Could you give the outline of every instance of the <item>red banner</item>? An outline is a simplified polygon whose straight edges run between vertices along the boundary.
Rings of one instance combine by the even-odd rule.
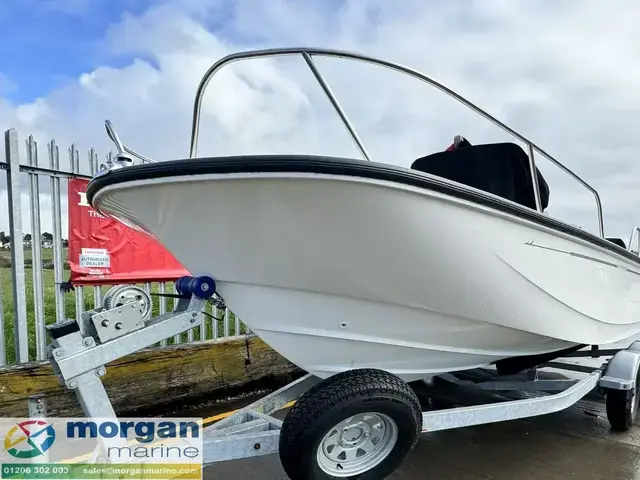
[[[69,179],[68,186],[69,234],[68,257],[71,273],[70,281],[74,285],[89,285],[135,283],[151,281],[170,281],[189,274],[185,269],[159,242],[149,235],[129,228],[117,221],[101,216],[86,202],[86,189],[89,181],[82,179]]]

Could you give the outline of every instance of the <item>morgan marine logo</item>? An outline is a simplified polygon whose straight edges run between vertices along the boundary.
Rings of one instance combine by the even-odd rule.
[[[18,423],[6,434],[4,441],[4,449],[11,455],[16,458],[27,459],[33,458],[43,454],[50,449],[54,442],[55,438],[55,431],[53,426],[42,420],[27,420]]]

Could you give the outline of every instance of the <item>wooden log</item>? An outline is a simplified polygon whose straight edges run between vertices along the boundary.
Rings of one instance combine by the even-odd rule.
[[[118,416],[148,411],[150,415],[161,413],[164,409],[181,407],[191,402],[210,400],[227,397],[243,391],[266,387],[270,382],[280,383],[285,378],[296,377],[304,373],[269,347],[257,337],[237,337],[142,350],[107,365],[107,373],[102,379]],[[38,393],[45,393],[48,411],[51,416],[82,416],[83,414],[74,392],[65,389],[54,374],[48,361],[0,369],[0,417],[23,417],[27,415],[27,398]]]

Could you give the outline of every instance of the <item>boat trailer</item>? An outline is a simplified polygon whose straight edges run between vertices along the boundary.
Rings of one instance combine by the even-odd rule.
[[[635,422],[640,402],[640,342],[634,342],[627,349],[580,351],[567,356],[613,356],[597,368],[587,368],[564,363],[544,365],[586,373],[581,379],[539,379],[537,369],[526,370],[522,375],[484,377],[469,380],[453,373],[436,376],[432,381],[483,390],[537,393],[510,400],[434,410],[422,408],[414,387],[386,371],[369,368],[355,369],[337,374],[323,380],[309,374],[241,409],[224,419],[204,428],[204,465],[225,461],[278,453],[284,469],[291,479],[329,479],[353,477],[369,471],[369,478],[384,478],[396,470],[415,445],[421,433],[425,433],[549,414],[568,408],[594,390],[604,394],[608,421],[615,430],[628,430]],[[48,351],[48,357],[62,385],[75,392],[87,418],[117,418],[101,379],[108,363],[203,324],[206,303],[215,301],[216,285],[211,277],[183,277],[176,282],[178,302],[173,311],[151,319],[150,297],[146,290],[133,285],[114,287],[105,295],[102,306],[82,314],[81,321],[72,320],[47,326],[52,341]],[[37,396],[30,399],[30,415],[45,415],[43,398]],[[290,406],[283,420],[274,415]]]

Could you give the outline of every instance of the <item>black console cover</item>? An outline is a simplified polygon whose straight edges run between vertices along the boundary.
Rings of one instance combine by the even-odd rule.
[[[418,159],[413,162],[411,168],[430,174],[438,176],[499,196],[530,208],[536,209],[528,156],[521,147],[513,143],[502,143],[474,145],[436,153]],[[543,211],[548,207],[549,197],[549,187],[539,170],[536,167]]]

